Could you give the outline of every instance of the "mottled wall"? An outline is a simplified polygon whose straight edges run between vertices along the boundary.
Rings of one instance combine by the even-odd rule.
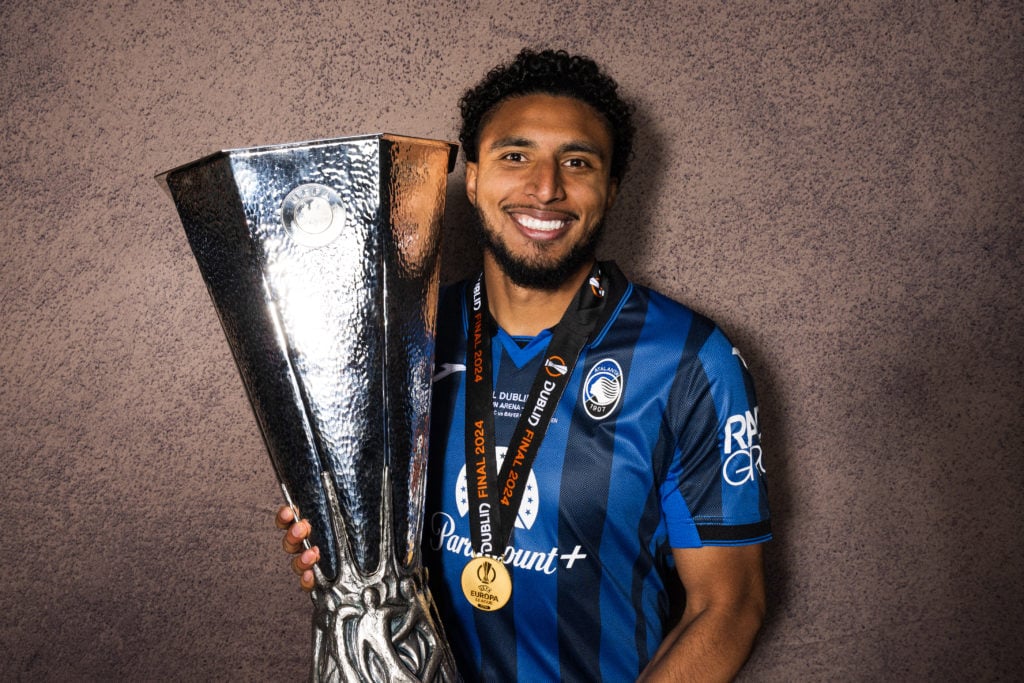
[[[0,680],[299,680],[307,672],[309,604],[288,569],[270,518],[280,499],[254,419],[171,203],[151,175],[220,148],[385,131],[454,140],[457,96],[490,66],[526,45],[556,45],[596,56],[616,75],[641,112],[638,157],[613,215],[603,255],[616,257],[628,273],[716,318],[742,347],[759,386],[777,540],[768,549],[772,612],[743,678],[760,681],[994,679],[1019,677],[1024,589],[1022,425],[1022,209],[1024,205],[1024,11],[1018,2],[632,3],[591,0],[570,3],[414,2],[38,3],[7,0],[0,5],[0,236],[0,448],[5,466],[0,482]],[[454,176],[447,219],[448,278],[472,268],[460,169]]]

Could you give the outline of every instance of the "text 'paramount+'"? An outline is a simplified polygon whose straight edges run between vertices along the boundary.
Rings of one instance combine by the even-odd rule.
[[[505,550],[501,558],[505,564],[522,569],[535,571],[550,575],[555,573],[559,561],[563,562],[566,569],[572,569],[576,561],[586,559],[587,555],[581,552],[582,547],[577,544],[572,552],[563,554],[554,546],[547,552],[518,549],[510,545]],[[454,520],[449,514],[442,512],[435,512],[431,520],[431,547],[435,550],[443,549],[448,552],[469,558],[474,554],[470,538],[457,534]]]

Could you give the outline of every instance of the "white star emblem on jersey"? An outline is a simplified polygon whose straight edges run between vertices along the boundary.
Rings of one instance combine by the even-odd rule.
[[[515,526],[522,529],[531,529],[537,517],[539,506],[538,486],[535,474],[531,469],[527,482],[526,493],[523,498],[517,516]],[[468,500],[466,494],[467,489],[465,464],[463,465],[457,477],[456,492],[456,502],[459,515],[464,517],[468,512]],[[507,447],[496,447],[497,465],[499,469],[504,461]]]

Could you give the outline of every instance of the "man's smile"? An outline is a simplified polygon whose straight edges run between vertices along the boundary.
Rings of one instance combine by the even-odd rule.
[[[569,212],[517,206],[504,209],[506,212],[528,237],[550,238],[570,225],[578,217]],[[536,236],[532,233],[541,233]]]

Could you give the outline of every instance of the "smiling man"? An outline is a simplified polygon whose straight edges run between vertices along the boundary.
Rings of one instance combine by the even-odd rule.
[[[467,196],[478,212],[484,272],[443,292],[439,308],[437,354],[424,544],[434,596],[461,672],[468,681],[727,680],[735,675],[749,654],[765,610],[761,544],[770,536],[754,390],[740,355],[714,323],[683,306],[626,279],[613,262],[596,262],[595,249],[627,168],[633,137],[630,106],[619,97],[616,84],[589,59],[552,51],[522,51],[513,62],[494,69],[460,101]],[[284,546],[295,553],[308,529],[283,508],[278,523],[290,527]],[[317,553],[308,549],[292,561],[308,590]]]
[[[613,205],[618,181],[611,176],[612,134],[590,105],[570,97],[536,93],[511,98],[491,111],[477,141],[474,160],[467,163],[466,176],[467,196],[479,213],[478,233],[483,244],[489,286],[505,283],[524,291],[561,292],[563,297],[572,297],[579,284],[580,273],[590,269],[606,212]],[[565,305],[554,310],[556,323]]]

